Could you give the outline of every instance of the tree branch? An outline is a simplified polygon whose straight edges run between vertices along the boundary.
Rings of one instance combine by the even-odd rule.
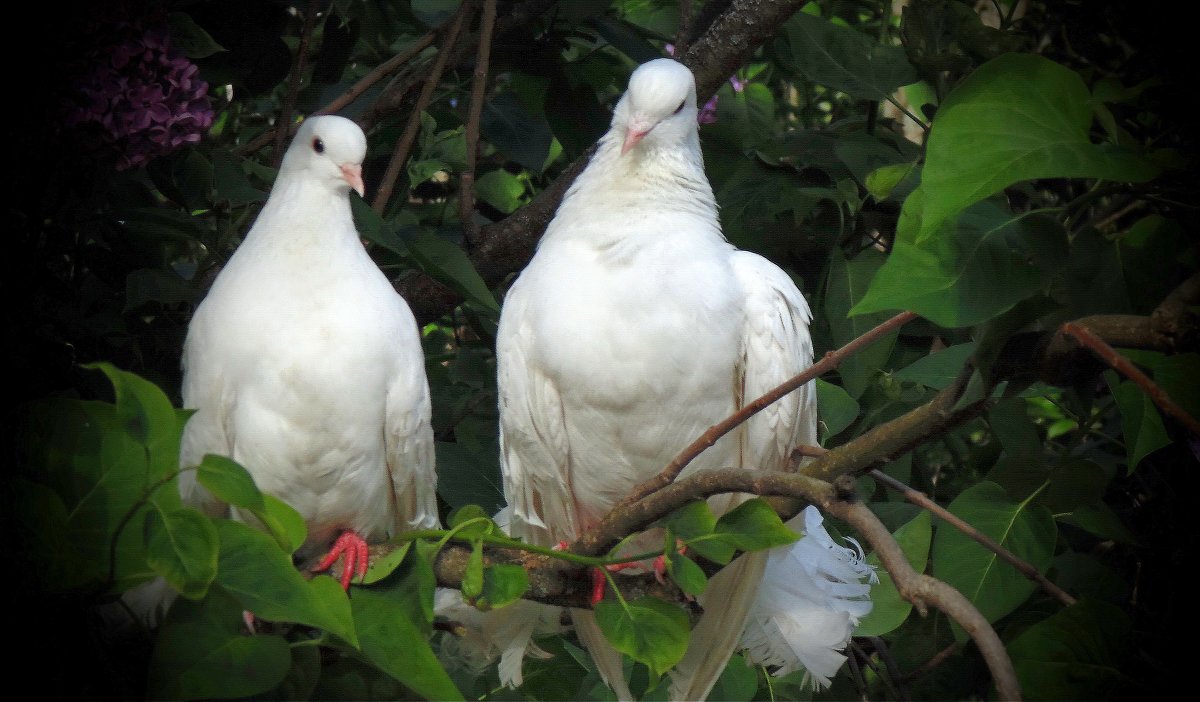
[[[457,38],[467,11],[468,3],[464,3],[458,10],[450,24],[430,74],[426,80],[403,133],[397,144],[372,204],[373,209],[379,214],[383,213],[401,171],[405,164],[420,127],[420,116],[429,104],[434,90],[439,83]]]
[[[491,48],[491,42],[496,16],[496,0],[485,0],[481,18],[480,38],[476,58],[472,89],[465,132],[465,150],[466,165],[460,176],[460,191],[459,195],[460,217],[463,229],[464,239],[468,246],[474,246],[477,239],[478,229],[474,221],[475,199],[474,185],[481,114],[485,93]]]
[[[308,46],[314,29],[316,17],[322,0],[309,0],[303,21],[294,63],[288,79],[288,86],[286,90],[277,123],[274,151],[272,158],[272,167],[279,168],[286,146],[295,105],[299,90],[308,50]]]

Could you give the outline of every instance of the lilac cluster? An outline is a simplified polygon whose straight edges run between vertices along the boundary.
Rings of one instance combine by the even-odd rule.
[[[65,121],[68,126],[80,128],[98,136],[100,149],[115,157],[117,170],[135,168],[189,143],[196,143],[213,122],[214,114],[209,100],[207,83],[198,79],[199,68],[171,46],[169,35],[162,29],[141,30],[135,25],[124,25],[122,39],[95,53],[76,81]]]

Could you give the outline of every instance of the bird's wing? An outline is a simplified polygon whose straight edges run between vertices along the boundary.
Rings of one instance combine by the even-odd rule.
[[[497,377],[500,407],[500,445],[505,497],[512,510],[511,534],[532,543],[548,545],[578,537],[577,509],[569,481],[570,448],[559,392],[554,382],[541,371],[535,360],[531,358],[533,333],[528,323],[526,289],[519,279],[509,291],[497,336]]]
[[[385,401],[384,425],[386,461],[392,488],[393,508],[391,534],[405,530],[438,528],[434,439],[431,423],[431,402],[420,343],[414,330],[411,338],[396,346],[407,351],[399,361],[398,370],[392,377]]]
[[[231,419],[236,398],[220,365],[212,362],[211,344],[215,343],[210,332],[208,311],[202,307],[195,315],[185,342],[182,359],[183,377],[181,390],[184,408],[200,408],[188,420],[181,438],[180,453],[180,467],[187,468],[197,466],[207,453],[233,456],[234,436]],[[195,470],[184,470],[179,477],[179,489],[184,502],[198,507],[211,516],[227,516],[228,507],[214,497],[198,483]]]
[[[745,324],[741,362],[735,378],[735,392],[740,391],[739,408],[812,365],[813,350],[808,327],[812,316],[806,301],[789,277],[775,265],[754,253],[738,251],[731,253],[731,263],[744,293]],[[691,633],[692,640],[704,645],[692,645],[671,674],[671,698],[676,699],[702,699],[709,693],[740,640],[741,630],[752,610],[769,555],[760,552],[743,555],[714,576],[699,601],[706,610]],[[810,383],[758,413],[744,425],[741,440],[741,466],[755,470],[782,470],[795,444],[816,442],[816,413],[815,394]],[[734,495],[727,501],[730,508],[742,498]]]
[[[741,376],[742,404],[750,402],[813,364],[813,348],[809,327],[812,315],[806,300],[785,272],[761,256],[746,251],[732,253],[733,268],[744,290],[746,316]],[[815,445],[817,441],[817,410],[815,384],[809,383],[756,414],[746,425],[743,466],[761,470],[783,470],[793,448],[798,445]]]

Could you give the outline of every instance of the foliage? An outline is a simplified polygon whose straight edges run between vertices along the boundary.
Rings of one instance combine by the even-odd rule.
[[[700,128],[707,166],[729,240],[790,270],[816,313],[813,331],[819,357],[901,309],[922,315],[819,382],[823,446],[838,446],[927,401],[974,358],[980,396],[996,397],[986,414],[930,440],[885,468],[1000,542],[1080,601],[1065,608],[989,551],[865,477],[860,494],[895,533],[911,563],[961,589],[998,628],[1029,698],[1116,697],[1129,685],[1152,690],[1171,672],[1160,632],[1179,627],[1184,549],[1179,536],[1198,461],[1180,426],[1123,376],[1082,373],[1078,384],[987,383],[1001,341],[1091,314],[1146,314],[1196,269],[1194,179],[1185,166],[1191,137],[1172,86],[1174,40],[1146,41],[1129,4],[1079,7],[1067,0],[1014,4],[913,0],[894,16],[891,2],[820,0],[785,22],[717,93],[716,121]],[[453,538],[478,552],[463,579],[463,595],[485,608],[509,604],[525,587],[520,569],[483,564],[482,548],[506,542],[488,516],[501,507],[492,340],[506,283],[472,257],[458,218],[474,45],[450,65],[426,111],[407,166],[380,215],[361,199],[353,207],[369,249],[385,273],[401,282],[425,272],[463,301],[422,328],[434,414],[444,531],[425,534],[345,594],[330,577],[302,578],[289,557],[303,539],[303,524],[287,505],[258,491],[242,466],[216,456],[189,467],[212,492],[257,516],[265,530],[201,514],[178,499],[179,351],[190,313],[261,207],[274,175],[272,147],[246,148],[269,129],[289,94],[288,76],[307,4],[202,0],[152,11],[131,0],[112,14],[164,27],[206,83],[214,121],[202,140],[112,160],[64,117],[86,58],[124,34],[94,10],[32,24],[42,35],[66,37],[28,93],[47,109],[27,114],[14,163],[47,165],[45,176],[14,184],[16,228],[4,288],[28,299],[5,310],[16,348],[10,417],[19,422],[3,509],[28,556],[13,573],[40,615],[28,653],[79,661],[78,673],[47,682],[63,694],[97,696],[328,698],[600,698],[599,678],[570,635],[538,641],[553,657],[528,661],[522,690],[498,690],[495,666],[478,676],[437,665],[432,642],[433,551]],[[477,221],[497,222],[535,200],[599,135],[632,67],[677,38],[678,4],[667,0],[543,3],[549,10],[505,26],[494,45],[475,179]],[[394,3],[333,0],[316,24],[295,110],[316,111],[456,11],[453,0]],[[895,696],[884,662],[910,673],[963,638],[942,614],[919,617],[885,576],[860,634],[857,675],[844,668],[825,697]],[[719,520],[693,505],[663,521],[690,553],[669,555],[669,574],[689,593],[703,590],[703,564],[789,540],[754,504]],[[655,600],[607,600],[597,612],[602,627],[633,660],[633,690],[650,695],[688,637],[682,610]],[[181,593],[153,640],[118,636],[91,609],[158,575]],[[368,125],[367,192],[373,193],[412,110],[415,89],[381,109],[382,82],[340,112]],[[912,698],[983,698],[991,690],[969,645],[904,683]],[[1200,415],[1196,354],[1126,353],[1192,416]],[[734,659],[714,694],[730,699],[807,698],[797,676],[771,680]],[[415,82],[433,59],[427,48],[395,80]],[[244,633],[242,609],[260,618],[260,633]]]

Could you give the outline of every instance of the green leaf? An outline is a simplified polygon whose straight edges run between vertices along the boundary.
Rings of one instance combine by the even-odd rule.
[[[524,183],[517,177],[501,168],[489,172],[477,179],[475,186],[478,197],[503,213],[508,214],[519,208],[523,203],[523,198],[526,189]]]
[[[307,540],[307,527],[303,518],[296,510],[286,503],[270,494],[263,493],[264,511],[257,515],[286,553],[292,554]]]
[[[964,79],[940,106],[928,139],[921,183],[904,204],[897,234],[898,241],[918,244],[938,231],[942,223],[968,206],[1020,181],[1047,178],[1092,178],[1126,182],[1142,182],[1156,176],[1159,169],[1132,152],[1110,144],[1093,144],[1088,136],[1092,118],[1089,93],[1079,74],[1038,55],[1009,53],[989,61]]]
[[[1122,426],[1128,458],[1128,470],[1131,474],[1145,456],[1169,444],[1170,441],[1158,410],[1153,401],[1139,386],[1131,381],[1116,382],[1117,375],[1111,371],[1105,371],[1105,376],[1122,417]]]
[[[405,541],[398,544],[386,555],[380,558],[373,559],[370,563],[368,569],[361,582],[365,585],[376,583],[386,578],[402,564],[412,545],[412,541]]]
[[[1066,239],[1061,225],[1050,217],[1036,213],[1016,215],[988,200],[972,206],[955,219],[950,219],[938,233],[918,243],[898,239],[886,261],[873,278],[866,294],[849,312],[853,315],[900,309],[913,311],[940,325],[953,328],[974,325],[1000,314],[1040,289],[1043,284],[1043,273],[1032,257],[1031,250],[1043,238]]]
[[[860,409],[859,403],[844,390],[840,387],[827,382],[818,378],[814,381],[817,392],[821,432],[821,440],[822,444],[845,429],[857,419]]]
[[[1128,648],[1133,635],[1130,620],[1120,608],[1094,600],[1082,599],[1026,629],[1007,647],[1024,694],[1030,699],[1114,699],[1122,696],[1118,691],[1132,692],[1132,682],[1122,671],[1128,664]]]
[[[1072,525],[1105,539],[1132,545],[1138,545],[1138,540],[1125,526],[1118,515],[1102,501],[1096,501],[1089,504],[1079,505],[1068,514],[1059,516],[1058,519],[1064,523]]]
[[[358,589],[351,601],[353,612],[353,626],[358,632],[362,653],[369,661],[422,697],[433,700],[462,700],[463,696],[450,679],[431,649],[420,627],[410,619],[405,608],[384,594],[368,589]]]
[[[648,667],[653,675],[660,676],[680,661],[686,652],[690,634],[688,616],[680,607],[652,597],[643,597],[625,604],[609,601],[602,601],[595,606],[596,620],[605,636],[616,649]]]
[[[697,500],[678,509],[662,521],[662,525],[668,528],[695,553],[715,563],[727,564],[734,555],[735,549],[733,545],[723,540],[710,537],[718,521],[705,500]]]
[[[846,260],[839,247],[834,247],[832,261],[828,272],[824,305],[835,347],[841,347],[887,319],[890,315],[882,312],[866,315],[846,316],[852,307],[862,299],[878,269],[885,264],[887,257],[881,252],[869,249],[862,252],[852,260]],[[844,389],[854,399],[861,397],[874,376],[889,358],[899,333],[897,329],[842,361],[838,369]],[[830,420],[826,418],[826,424],[830,426],[830,436],[842,429],[833,430]]]
[[[409,252],[421,269],[433,277],[457,290],[467,298],[498,314],[499,307],[494,297],[474,267],[466,253],[459,247],[437,235],[418,228],[406,240]]]
[[[881,562],[877,553],[871,553],[867,558],[867,563],[875,567],[880,580],[878,584],[871,587],[872,610],[861,621],[854,631],[854,636],[879,636],[892,632],[904,623],[911,611],[913,605],[900,595],[890,574],[881,567]],[[928,557],[932,535],[932,518],[930,512],[922,511],[898,529],[893,534],[913,569],[919,573],[924,572]]]
[[[749,665],[741,654],[735,654],[730,660],[718,680],[708,698],[712,700],[721,700],[727,702],[748,702],[754,699],[758,688],[758,674],[757,667]]]
[[[934,389],[941,390],[950,384],[957,377],[976,348],[975,342],[969,342],[951,346],[923,357],[893,375],[894,379],[918,383]]]
[[[1034,592],[1036,584],[998,556],[958,530],[947,526],[938,528],[933,541],[933,574],[958,590],[972,602],[989,621],[993,622],[1012,611]],[[1045,507],[1028,499],[1020,503],[1012,501],[1002,487],[985,480],[965,490],[947,506],[950,511],[1044,574],[1050,565],[1058,532],[1054,519]],[[965,640],[967,634],[955,625],[955,636],[960,641]]]
[[[149,566],[184,596],[193,599],[198,599],[205,594],[216,575],[218,560],[218,532],[209,518],[193,508],[184,508],[169,512],[147,510],[145,531],[147,536],[146,559]]]
[[[428,27],[435,28],[446,22],[458,8],[461,0],[410,0],[410,6],[415,17]]]
[[[1027,404],[1022,397],[1011,397],[998,402],[988,413],[988,423],[994,435],[999,441],[1007,456],[1027,465],[1042,465],[1043,442],[1026,409]]]
[[[880,167],[868,174],[864,184],[870,194],[878,201],[888,200],[893,193],[897,193],[899,197],[906,197],[916,185],[913,181],[919,180],[919,166],[914,163],[905,162]],[[905,183],[913,183],[905,188],[901,185]]]
[[[521,103],[517,96],[510,92],[504,92],[494,96],[484,104],[480,124],[481,134],[503,154],[530,171],[540,173],[549,153],[553,137],[548,124],[542,114],[531,114]]]
[[[430,179],[436,174],[440,172],[448,172],[452,169],[450,165],[439,159],[411,160],[407,165],[407,171],[410,183],[413,187]]]
[[[676,553],[671,555],[667,561],[667,571],[672,580],[684,592],[690,595],[697,596],[703,593],[707,585],[708,579],[703,570],[693,561],[683,554]]]
[[[149,302],[156,302],[166,306],[175,306],[184,303],[190,303],[196,298],[196,293],[191,284],[172,271],[157,269],[141,269],[130,272],[125,278],[125,303],[123,311],[127,313],[138,309]]]
[[[483,591],[483,546],[481,541],[476,541],[473,545],[472,551],[469,557],[462,577],[461,588],[464,599],[472,603]]]
[[[201,27],[188,15],[182,12],[170,12],[167,17],[172,46],[180,50],[188,59],[201,59],[227,50],[214,40],[210,34]]]
[[[662,56],[662,53],[625,22],[601,15],[592,18],[591,23],[597,33],[616,49],[637,63],[642,63]]]
[[[483,571],[481,594],[474,603],[477,608],[483,610],[493,609],[505,606],[519,599],[529,586],[528,574],[521,566],[513,564],[496,564],[487,566]]]
[[[499,470],[492,468],[484,472],[480,455],[461,442],[437,441],[435,445],[439,495],[453,508],[459,508],[470,504],[482,505],[486,513],[491,514],[503,507],[504,501]]]
[[[235,461],[227,457],[215,454],[205,454],[196,472],[197,480],[216,498],[228,504],[250,510],[256,514],[264,512],[265,508],[263,497],[249,472]]]
[[[330,577],[322,575],[306,581],[294,567],[290,559],[269,536],[246,525],[228,520],[215,520],[220,542],[217,582],[238,600],[244,608],[269,621],[297,622],[324,629],[357,646],[358,642],[347,596],[339,584]]]
[[[713,533],[742,551],[755,551],[792,543],[800,537],[785,525],[774,510],[761,498],[754,498],[744,502],[721,516],[718,520]]]
[[[407,259],[409,255],[408,247],[403,240],[371,207],[366,201],[355,192],[351,192],[350,197],[352,214],[356,224],[357,231],[369,241]]]
[[[146,476],[148,480],[161,478],[177,470],[179,458],[180,425],[175,410],[167,397],[155,384],[132,373],[123,371],[107,363],[86,364],[85,368],[101,370],[109,379],[113,386],[116,397],[117,416],[130,436],[145,447],[149,456],[150,474]]]
[[[267,193],[252,186],[242,166],[242,160],[223,150],[213,150],[212,155],[214,195],[214,200],[225,200],[231,207],[266,201]]]
[[[797,72],[814,82],[842,91],[855,98],[884,101],[899,87],[915,82],[918,78],[915,69],[908,63],[903,47],[881,44],[873,38],[850,28],[838,25],[823,18],[804,13],[797,13],[784,25],[789,51],[781,53],[781,58]]]
[[[282,637],[271,635],[247,635],[242,622],[242,605],[219,587],[213,587],[202,600],[177,600],[168,611],[155,639],[147,683],[149,697],[155,699],[204,699],[242,697],[266,692],[280,683],[290,667],[291,657],[288,644]]]

